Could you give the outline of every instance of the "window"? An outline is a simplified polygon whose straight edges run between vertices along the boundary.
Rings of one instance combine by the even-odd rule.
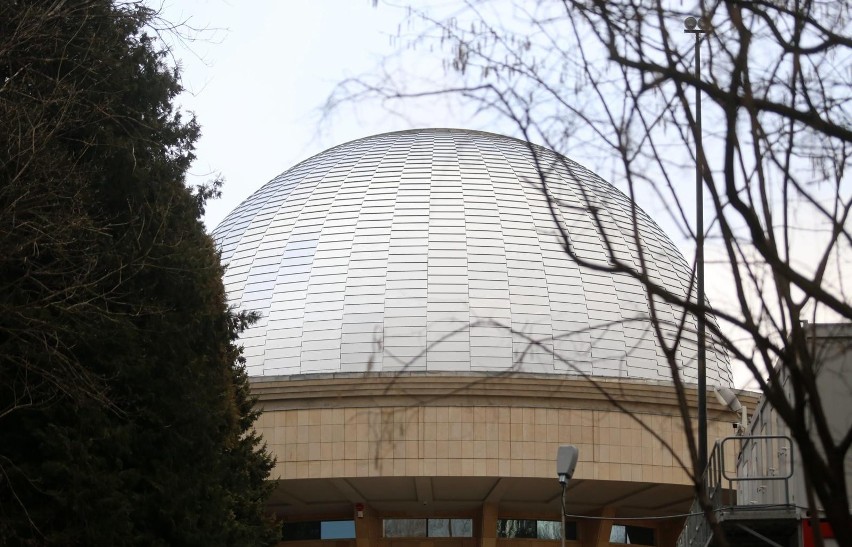
[[[524,519],[498,519],[497,528],[497,538],[520,538],[549,539],[553,540],[560,539],[561,521]],[[568,521],[565,527],[565,539],[572,540],[577,540],[578,538],[576,522]]]
[[[610,539],[610,543],[615,543],[630,544],[652,546],[656,545],[655,540],[655,529],[646,527],[626,525],[613,524],[611,530]]]
[[[472,519],[428,518],[429,519],[384,519],[383,524],[384,537],[394,537],[398,538],[409,537],[472,537]]]
[[[557,521],[536,521],[536,529],[537,533],[536,537],[539,539],[549,539],[554,540],[561,539],[561,522]]]
[[[427,537],[427,519],[386,519],[383,521],[384,537]]]
[[[320,539],[352,539],[356,537],[355,532],[355,525],[354,520],[349,520],[345,521],[322,521]]]
[[[519,519],[498,519],[497,528],[497,538],[537,538],[537,528],[535,520]]]
[[[284,522],[282,526],[282,540],[287,541],[310,540],[351,539],[355,539],[355,525],[354,520],[342,520],[338,521],[314,521],[292,522]]]

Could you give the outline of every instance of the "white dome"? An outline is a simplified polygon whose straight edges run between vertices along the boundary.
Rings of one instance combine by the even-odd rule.
[[[240,337],[250,375],[268,375],[378,371],[510,371],[575,374],[667,380],[672,375],[652,330],[645,289],[633,279],[578,266],[563,252],[537,173],[532,150],[547,173],[548,192],[560,202],[558,215],[576,252],[587,260],[607,264],[604,239],[588,209],[594,205],[608,241],[618,255],[638,263],[629,198],[588,170],[551,151],[506,136],[456,129],[425,129],[372,136],[332,148],[301,163],[269,182],[233,211],[214,231],[226,270],[224,281],[231,305],[260,312],[263,318]],[[690,270],[673,244],[647,215],[637,211],[643,250],[651,278],[684,295],[690,283]],[[707,352],[707,384],[731,385],[731,373],[724,353],[712,343]],[[696,379],[694,320],[679,348],[679,363],[688,382]],[[660,323],[678,324],[681,312],[658,300],[656,307]]]

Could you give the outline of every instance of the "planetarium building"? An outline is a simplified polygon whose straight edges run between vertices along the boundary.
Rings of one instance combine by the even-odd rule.
[[[226,268],[225,284],[232,306],[259,312],[261,319],[241,336],[254,393],[263,412],[257,425],[277,460],[269,509],[284,522],[283,546],[537,546],[560,541],[560,489],[555,466],[557,447],[569,443],[579,448],[579,463],[565,495],[567,545],[673,545],[684,520],[664,517],[686,512],[694,495],[685,465],[689,459],[667,351],[674,346],[674,364],[687,385],[696,381],[694,319],[659,299],[650,300],[643,286],[629,275],[612,273],[613,262],[630,264],[673,293],[683,295],[690,289],[690,269],[669,238],[622,193],[587,169],[551,151],[508,137],[453,128],[393,132],[342,144],[306,160],[267,183],[231,213],[214,232]],[[707,351],[707,385],[731,385],[730,369],[724,353],[711,343]],[[731,418],[711,403],[708,438],[728,435]],[[695,389],[687,387],[687,400],[694,405]]]

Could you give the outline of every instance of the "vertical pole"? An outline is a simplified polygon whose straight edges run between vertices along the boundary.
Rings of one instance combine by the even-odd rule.
[[[561,547],[565,547],[565,538],[566,534],[565,525],[565,494],[567,482],[562,482],[561,507]]]
[[[701,36],[708,28],[703,21],[694,17],[687,17],[684,21],[684,32],[694,34],[695,38],[694,70],[696,83],[695,90],[695,124],[694,131],[696,144],[695,152],[696,218],[696,275],[697,295],[696,304],[699,310],[696,316],[697,338],[697,376],[698,384],[697,393],[698,449],[698,474],[702,475],[707,466],[707,416],[706,393],[706,317],[704,275],[704,238],[703,184],[702,169],[704,162],[702,135],[701,93],[699,85],[701,81]]]
[[[699,307],[703,307],[705,302],[704,285],[704,230],[703,207],[703,183],[701,170],[703,159],[701,115],[701,89],[696,85],[695,95],[696,107],[696,167],[695,171],[696,183],[696,224],[697,248],[696,252],[697,300]],[[706,335],[705,314],[702,310],[698,312],[697,316],[698,404],[698,447],[700,472],[703,472],[707,464],[707,417],[706,394]],[[701,79],[700,68],[700,32],[695,32],[695,75],[697,80]]]

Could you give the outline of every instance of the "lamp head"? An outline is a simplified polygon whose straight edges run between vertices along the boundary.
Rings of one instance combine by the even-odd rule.
[[[557,455],[557,463],[556,468],[560,483],[565,484],[572,478],[578,459],[578,448],[572,445],[563,445],[558,448]]]

